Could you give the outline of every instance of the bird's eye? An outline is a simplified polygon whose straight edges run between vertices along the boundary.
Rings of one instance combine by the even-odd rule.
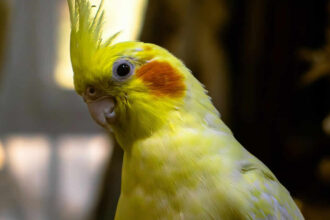
[[[92,97],[96,95],[96,89],[94,87],[90,86],[88,88],[87,86],[86,92],[88,96]]]
[[[128,64],[124,63],[120,64],[117,68],[117,75],[121,77],[128,75],[130,72],[130,66]]]
[[[113,66],[113,77],[118,80],[124,80],[126,79],[133,74],[134,70],[134,65],[129,62],[130,61],[124,60],[119,60],[115,62]]]

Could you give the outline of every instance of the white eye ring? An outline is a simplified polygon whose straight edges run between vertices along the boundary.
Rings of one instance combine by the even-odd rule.
[[[113,74],[113,78],[117,80],[122,81],[128,79],[132,74],[133,76],[134,70],[134,66],[132,63],[125,59],[121,59],[117,61],[113,64],[113,71],[112,69]]]

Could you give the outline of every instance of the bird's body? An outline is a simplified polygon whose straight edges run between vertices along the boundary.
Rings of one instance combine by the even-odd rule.
[[[287,191],[266,166],[242,147],[222,120],[203,87],[182,62],[166,50],[156,45],[139,42],[127,42],[111,45],[111,39],[103,43],[101,39],[102,12],[100,8],[93,19],[91,15],[92,7],[87,0],[76,1],[74,6],[69,0],[72,24],[71,43],[71,58],[75,75],[75,89],[84,99],[94,120],[107,129],[112,130],[117,141],[125,151],[122,175],[122,188],[115,220],[148,219],[219,219],[223,220],[256,219],[303,219],[302,215]]]
[[[192,87],[189,95],[180,103],[167,113],[167,120],[161,128],[146,137],[127,143],[125,142],[130,139],[128,134],[123,139],[117,138],[124,146],[129,146],[125,152],[122,175],[122,189],[116,216],[116,220],[139,219],[256,219],[303,219],[297,207],[288,192],[265,165],[243,148],[236,140],[231,132],[221,120],[218,113],[212,104],[204,89],[198,81],[190,75],[189,70],[181,63],[175,65],[190,78]],[[146,128],[148,123],[153,124],[153,120],[144,119],[141,123],[146,123]],[[172,54],[167,59],[172,60]],[[155,103],[156,107],[161,105]]]
[[[118,206],[116,219],[238,219],[303,219],[286,189],[281,185],[270,171],[259,161],[250,154],[235,140],[231,134],[208,127],[198,126],[198,128],[193,128],[182,126],[172,134],[167,131],[162,131],[154,136],[136,143],[130,152],[125,153],[124,159],[121,195]]]

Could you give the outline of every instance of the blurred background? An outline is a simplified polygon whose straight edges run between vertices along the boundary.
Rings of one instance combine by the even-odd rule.
[[[138,40],[159,44],[169,50],[185,62],[199,80],[205,84],[215,104],[239,141],[270,168],[291,193],[307,219],[330,220],[330,0],[311,1],[293,0],[288,1],[236,0],[207,0],[203,1],[181,0],[148,1],[144,0],[105,0],[107,13],[105,36],[123,30],[117,41]],[[69,57],[69,38],[70,26],[66,0],[0,0],[0,220],[20,220],[113,219],[120,188],[120,173],[122,152],[113,139],[92,121],[82,100],[73,90],[72,73]],[[100,0],[90,0],[97,5]]]

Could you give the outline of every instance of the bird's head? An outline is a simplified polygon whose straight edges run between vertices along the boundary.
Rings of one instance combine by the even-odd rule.
[[[101,126],[113,131],[122,146],[135,140],[149,135],[167,123],[174,114],[173,113],[187,107],[187,100],[191,100],[194,92],[199,94],[204,101],[204,105],[216,112],[202,87],[180,60],[176,58],[166,50],[156,45],[139,42],[125,42],[112,45],[113,36],[105,41],[101,41],[103,17],[103,12],[101,6],[92,17],[92,7],[88,0],[76,0],[73,5],[73,0],[68,0],[69,4],[72,24],[71,41],[71,59],[74,72],[74,83],[76,92],[82,96],[87,105],[92,118]]]

